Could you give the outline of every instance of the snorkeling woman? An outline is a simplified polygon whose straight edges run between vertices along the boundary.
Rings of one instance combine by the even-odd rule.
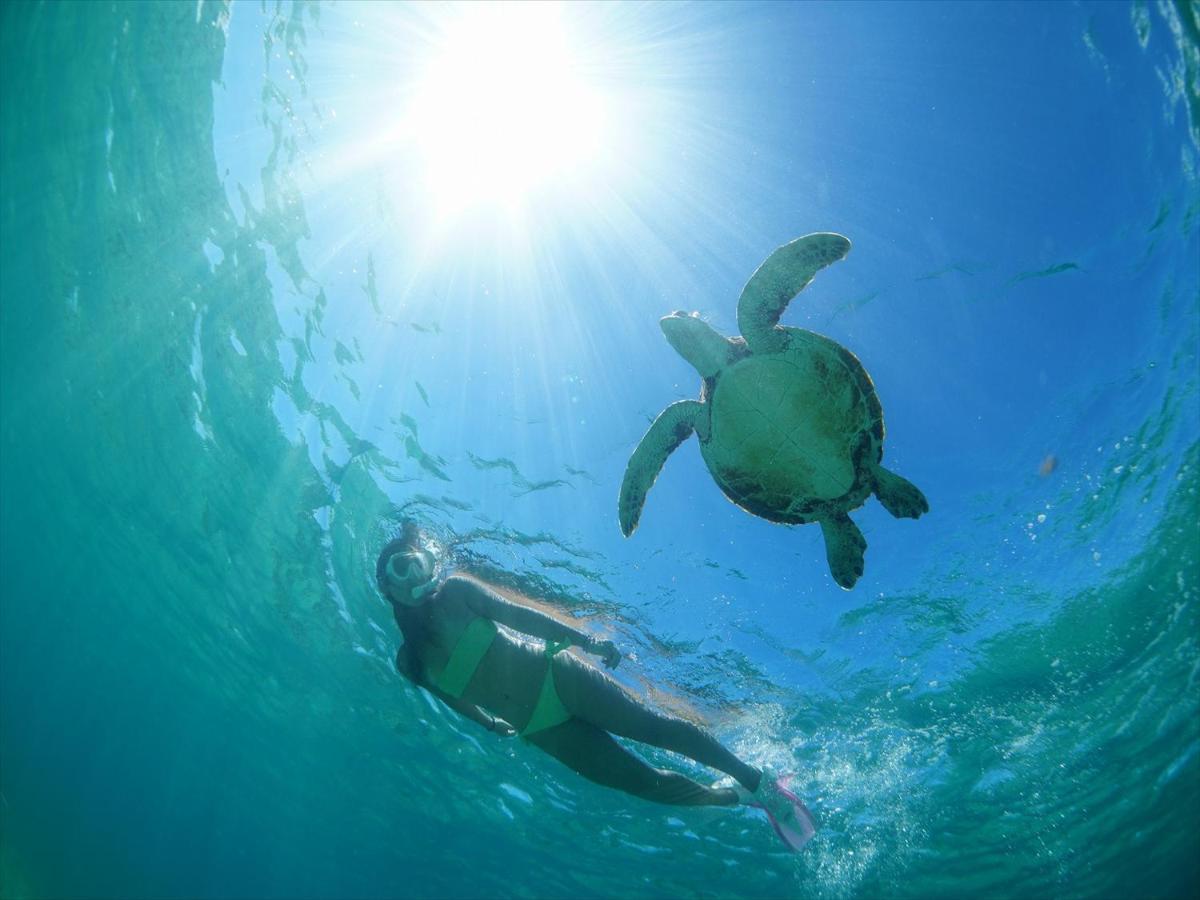
[[[407,523],[402,536],[385,545],[375,566],[378,587],[390,604],[405,641],[396,658],[397,670],[460,714],[499,736],[519,736],[591,781],[657,802],[684,806],[748,804],[765,810],[780,837],[794,850],[799,850],[815,831],[810,813],[782,780],[745,763],[693,723],[652,710],[591,662],[562,650],[576,646],[614,669],[622,657],[611,641],[598,640],[532,606],[521,603],[471,575],[458,572],[439,577],[436,558],[413,523]],[[613,734],[684,755],[734,778],[732,787],[708,787],[678,772],[653,767],[618,743]]]

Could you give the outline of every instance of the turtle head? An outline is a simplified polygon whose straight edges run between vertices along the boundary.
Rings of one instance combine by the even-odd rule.
[[[730,362],[731,342],[700,318],[698,313],[690,313],[678,310],[660,320],[660,325],[668,341],[675,350],[697,369],[702,378],[711,378]]]

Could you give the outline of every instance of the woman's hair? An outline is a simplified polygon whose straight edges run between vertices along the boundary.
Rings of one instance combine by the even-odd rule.
[[[377,586],[380,592],[393,608],[399,626],[404,636],[404,642],[397,653],[396,664],[397,670],[412,681],[419,682],[419,674],[422,668],[417,646],[427,640],[426,627],[422,616],[402,614],[402,608],[392,602],[387,592],[387,564],[394,554],[422,549],[424,542],[420,529],[413,520],[406,520],[402,523],[400,535],[389,541],[382,549],[377,559],[375,573]]]

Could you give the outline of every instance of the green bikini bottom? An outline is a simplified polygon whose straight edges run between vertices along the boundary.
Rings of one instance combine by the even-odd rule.
[[[486,617],[478,617],[471,621],[460,637],[442,671],[430,679],[436,686],[452,697],[461,698],[483,657],[490,648],[497,632],[496,624]],[[559,698],[553,676],[553,657],[570,643],[546,641],[547,666],[537,701],[530,719],[520,735],[525,737],[561,724],[572,717]]]
[[[562,703],[557,691],[553,671],[555,654],[569,645],[568,642],[557,644],[547,640],[545,652],[547,659],[547,667],[537,702],[528,723],[520,733],[523,738],[537,732],[546,730],[570,719],[572,715]]]

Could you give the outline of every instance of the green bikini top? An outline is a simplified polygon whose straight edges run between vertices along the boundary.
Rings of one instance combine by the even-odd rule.
[[[448,695],[458,699],[464,693],[480,663],[490,648],[498,630],[494,620],[480,616],[472,620],[464,630],[440,673],[427,676],[433,685]],[[544,655],[551,657],[571,645],[569,640],[558,642],[546,640]]]
[[[464,693],[481,661],[488,651],[497,633],[497,626],[490,618],[476,617],[466,627],[454,647],[446,664],[440,673],[432,674],[428,676],[431,683],[446,694],[457,699]]]

